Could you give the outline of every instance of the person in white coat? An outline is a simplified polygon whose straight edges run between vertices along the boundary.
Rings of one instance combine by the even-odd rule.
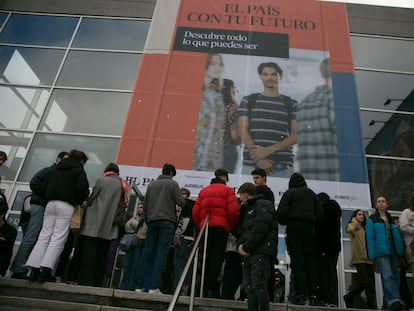
[[[400,226],[399,227],[403,237],[405,245],[405,255],[407,262],[409,266],[409,271],[414,274],[414,254],[413,256],[414,245],[414,191],[409,194],[408,204],[408,208],[404,209],[399,218]]]

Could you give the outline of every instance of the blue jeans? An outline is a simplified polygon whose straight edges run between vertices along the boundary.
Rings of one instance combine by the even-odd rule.
[[[399,270],[400,264],[400,259],[394,252],[390,255],[388,255],[377,257],[376,260],[380,273],[383,291],[384,296],[383,301],[384,304],[382,309],[390,309],[391,305],[395,302],[402,302],[399,291],[400,285],[400,274]]]
[[[120,285],[120,289],[127,290],[131,290],[133,291],[137,288],[135,284],[135,278],[134,276],[137,269],[138,269],[137,265],[143,253],[144,244],[145,240],[138,240],[136,245],[132,246],[126,251],[124,259],[123,266],[122,279]]]
[[[152,262],[153,266],[150,282],[149,289],[158,289],[160,285],[162,274],[164,270],[167,256],[170,246],[172,242],[175,229],[175,223],[164,220],[157,220],[148,223],[148,229],[143,253],[136,276],[136,288],[140,289],[144,288],[144,283],[149,263]]]
[[[25,235],[24,235],[17,253],[13,263],[11,269],[14,273],[25,273],[26,271],[25,264],[37,240],[42,227],[45,207],[37,204],[30,204],[30,219],[26,231]]]
[[[174,251],[174,275],[173,286],[173,290],[174,292],[176,288],[185,266],[186,262],[191,251],[191,248],[193,244],[193,241],[189,240],[185,240],[184,238],[181,238],[180,245],[175,248]],[[189,272],[186,277],[186,281],[188,281]]]

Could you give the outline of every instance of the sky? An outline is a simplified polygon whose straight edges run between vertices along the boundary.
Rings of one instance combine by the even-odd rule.
[[[414,0],[320,0],[323,1],[339,2],[356,3],[361,4],[386,6],[393,7],[410,8],[414,8]]]

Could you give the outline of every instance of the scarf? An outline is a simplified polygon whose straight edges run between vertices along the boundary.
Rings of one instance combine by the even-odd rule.
[[[113,175],[117,176],[121,183],[123,194],[121,198],[122,202],[126,205],[128,205],[130,196],[131,187],[129,183],[124,179],[120,177],[119,177],[117,173],[113,171],[109,171],[104,173],[104,176],[113,176]]]

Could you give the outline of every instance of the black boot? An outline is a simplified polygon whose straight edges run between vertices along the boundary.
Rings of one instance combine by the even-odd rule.
[[[40,283],[49,282],[56,282],[56,278],[51,274],[52,268],[42,267],[40,273],[40,274],[38,278],[38,282]]]
[[[309,305],[312,306],[320,306],[321,304],[315,295],[310,295],[309,298]]]
[[[352,295],[348,294],[347,294],[343,296],[345,303],[345,304],[347,308],[353,308],[354,303],[354,299]]]
[[[38,280],[40,273],[40,268],[32,268],[29,276],[28,281],[32,283],[32,282],[36,282]]]
[[[305,305],[306,299],[305,295],[303,294],[298,294],[296,297],[296,299],[294,303],[294,304],[299,305]]]

